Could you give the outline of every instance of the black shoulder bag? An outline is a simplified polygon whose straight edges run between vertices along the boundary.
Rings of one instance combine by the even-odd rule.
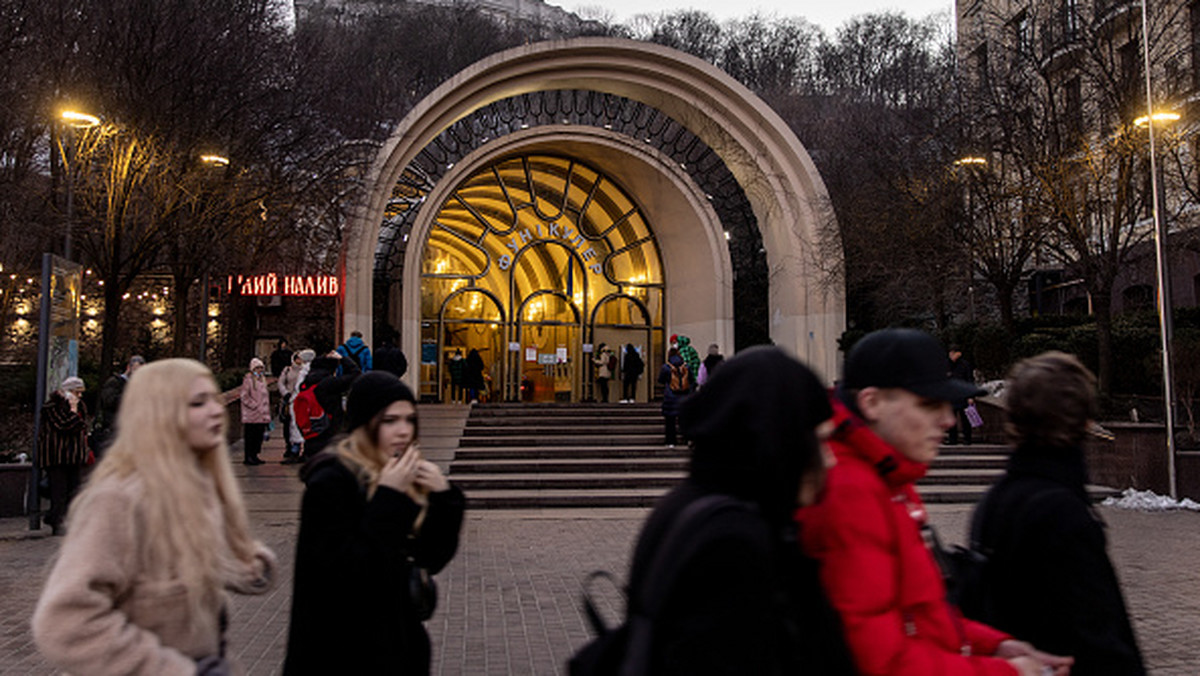
[[[590,592],[592,582],[600,578],[615,579],[608,571],[594,571],[585,579],[582,604],[596,637],[577,651],[567,663],[570,676],[599,676],[603,675],[642,676],[649,673],[654,623],[683,564],[690,559],[703,540],[694,536],[698,526],[722,510],[743,508],[744,504],[727,495],[709,495],[691,502],[675,519],[652,559],[642,587],[650,593],[640,596],[641,608],[628,608],[626,621],[616,628],[608,627],[597,608]]]

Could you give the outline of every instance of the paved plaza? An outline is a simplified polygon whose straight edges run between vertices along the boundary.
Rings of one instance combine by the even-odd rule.
[[[586,622],[577,604],[582,577],[597,567],[624,574],[629,553],[646,510],[523,510],[468,513],[459,554],[439,578],[441,605],[430,624],[435,674],[558,674],[569,654],[589,637]],[[1123,582],[1137,634],[1152,674],[1163,676],[1195,676],[1200,673],[1200,516],[1192,512],[1146,513],[1099,508],[1109,527],[1111,552]],[[295,468],[271,463],[256,467],[235,466],[247,496],[255,533],[279,554],[282,584],[266,597],[235,597],[230,646],[250,675],[278,674],[284,653],[290,601],[292,563],[301,485],[295,477]],[[42,531],[30,533],[26,519],[2,519],[0,525],[0,674],[50,674],[54,671],[36,654],[27,624],[46,570],[59,542]],[[971,507],[934,505],[929,511],[946,540],[961,540]],[[262,457],[274,461],[282,451],[278,442],[268,443]]]

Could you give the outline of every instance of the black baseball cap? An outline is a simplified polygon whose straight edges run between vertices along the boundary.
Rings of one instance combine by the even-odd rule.
[[[942,401],[957,402],[983,395],[986,391],[971,383],[949,376],[947,352],[935,337],[922,331],[911,329],[885,329],[868,334],[855,344],[845,361],[842,389],[859,390],[867,387],[890,388],[901,388],[923,397]]]

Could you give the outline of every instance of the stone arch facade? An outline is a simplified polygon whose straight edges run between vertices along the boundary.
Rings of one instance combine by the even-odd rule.
[[[658,45],[610,38],[580,38],[527,45],[502,52],[472,65],[436,89],[408,114],[381,150],[368,176],[368,196],[357,212],[348,232],[342,327],[368,332],[373,322],[376,265],[385,210],[402,173],[432,141],[458,121],[495,102],[528,93],[561,90],[604,92],[657,109],[699,138],[716,153],[737,182],[757,221],[768,278],[767,318],[771,340],[793,352],[830,380],[837,371],[837,342],[846,322],[841,285],[824,283],[827,266],[818,261],[820,224],[829,219],[827,192],[809,156],[786,124],[758,97],[722,71],[694,57]],[[673,159],[639,140],[598,127],[551,124],[518,131],[478,144],[440,176],[425,200],[436,205],[462,178],[488,161],[522,152],[553,152],[574,155],[616,177],[647,213],[662,252],[667,280],[667,320],[671,332],[690,335],[699,346],[715,341],[729,352],[733,347],[733,272],[722,224],[704,192]],[[420,246],[409,246],[404,254],[402,292],[386,310],[401,333],[401,347],[414,363],[420,354]],[[409,239],[420,243],[432,220],[434,210],[426,209],[414,221]]]

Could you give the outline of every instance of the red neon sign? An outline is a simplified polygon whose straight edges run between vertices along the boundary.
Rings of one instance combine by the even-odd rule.
[[[340,281],[335,275],[278,275],[273,272],[259,275],[230,275],[227,281],[227,292],[231,294],[236,292],[244,296],[337,296],[340,291]]]

